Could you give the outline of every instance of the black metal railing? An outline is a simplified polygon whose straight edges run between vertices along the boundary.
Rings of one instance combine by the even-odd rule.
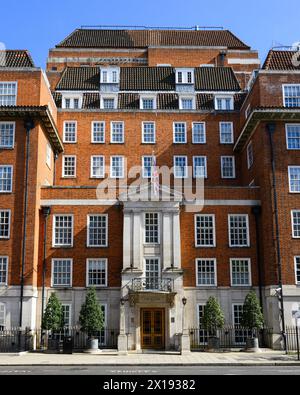
[[[33,332],[28,329],[23,330],[19,330],[19,328],[14,328],[7,330],[0,330],[0,353],[20,352],[33,350],[34,346],[33,341]]]
[[[238,326],[227,326],[218,330],[216,335],[219,339],[220,347],[221,349],[242,348],[246,345],[246,339],[251,336],[252,332],[259,340],[260,347],[265,347],[272,348],[272,333],[273,333],[271,328],[266,328],[259,330],[250,330],[250,329]],[[200,350],[206,350],[208,343],[209,332],[204,329],[205,328],[198,327],[189,329],[190,336],[191,350],[195,351]]]
[[[132,281],[130,289],[135,292],[142,291],[155,291],[168,292],[172,292],[174,288],[174,283],[172,279],[168,278],[134,278]]]
[[[296,352],[299,350],[300,346],[300,327],[292,326],[286,326],[286,330],[285,331],[286,335],[287,351],[290,352]]]
[[[64,339],[67,337],[72,337],[72,349],[75,351],[82,351],[88,348],[88,338],[87,334],[81,331],[79,327],[68,327],[70,328],[65,328],[58,331],[50,331],[40,330],[36,331],[37,341],[36,348],[40,349],[58,351],[62,351]],[[99,349],[117,349],[117,341],[119,333],[118,329],[105,328],[95,333],[94,336],[98,338],[99,342]]]

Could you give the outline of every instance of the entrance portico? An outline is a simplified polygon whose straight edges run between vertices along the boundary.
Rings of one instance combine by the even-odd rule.
[[[124,207],[123,252],[122,288],[121,293],[124,316],[120,321],[121,325],[120,331],[126,338],[127,350],[134,350],[138,352],[144,349],[178,349],[180,335],[183,331],[182,324],[182,313],[183,281],[181,263],[180,216],[180,204],[183,196],[173,191],[169,191],[170,200],[163,200],[160,190],[159,198],[153,201],[127,197],[123,202]],[[145,186],[145,193],[148,194],[150,186]]]

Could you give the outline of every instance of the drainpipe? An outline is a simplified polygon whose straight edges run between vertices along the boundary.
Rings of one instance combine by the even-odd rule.
[[[273,136],[277,126],[273,123],[268,123],[266,127],[269,136],[270,148],[270,154],[272,173],[272,185],[274,205],[275,229],[275,238],[277,257],[278,284],[279,292],[280,313],[281,319],[282,331],[281,331],[284,343],[284,349],[287,353],[287,346],[285,328],[284,305],[283,285],[282,280],[282,271],[281,254],[280,247],[279,230],[278,207],[277,193],[276,186],[275,163],[275,156]]]
[[[45,286],[46,268],[46,255],[47,235],[47,228],[48,218],[51,212],[51,208],[49,207],[44,207],[43,206],[42,211],[44,218],[44,230],[43,251],[43,262],[42,283],[42,293],[41,320],[41,330],[43,330],[42,325],[44,313],[45,290]],[[42,337],[42,344],[43,342],[43,335]]]
[[[24,281],[25,267],[26,245],[27,216],[28,196],[28,177],[29,169],[30,147],[30,132],[34,127],[34,122],[31,118],[24,121],[24,125],[26,132],[26,145],[25,149],[26,153],[25,176],[25,186],[24,199],[23,222],[23,237],[22,248],[21,265],[20,298],[20,303],[19,326],[19,337],[18,341],[19,349],[21,349],[21,335],[23,319],[23,311],[24,289]]]
[[[260,236],[259,227],[259,219],[261,212],[261,207],[259,206],[255,206],[253,207],[252,208],[252,215],[253,213],[255,219],[256,239],[257,262],[258,270],[259,293],[260,305],[262,311],[263,313],[263,301],[262,280],[262,271],[261,250]]]

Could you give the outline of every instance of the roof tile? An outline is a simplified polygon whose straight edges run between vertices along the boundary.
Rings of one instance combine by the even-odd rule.
[[[263,66],[263,69],[268,70],[300,70],[300,53],[296,51],[291,51],[271,50],[269,52],[265,62]]]
[[[0,68],[30,68],[35,67],[34,63],[28,51],[24,50],[0,50]]]

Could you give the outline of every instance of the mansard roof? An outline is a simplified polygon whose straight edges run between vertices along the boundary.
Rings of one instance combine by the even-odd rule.
[[[298,51],[274,50],[269,51],[269,52],[265,62],[262,69],[269,70],[283,70],[281,71],[290,70],[300,70],[300,52]]]
[[[225,47],[229,49],[251,49],[249,47],[228,30],[211,30],[207,29],[197,30],[169,30],[157,30],[153,29],[133,30],[107,29],[77,29],[55,47],[60,48],[147,48],[151,46],[192,46]]]
[[[175,91],[176,87],[175,80],[175,69],[171,67],[121,67],[120,72],[120,91]],[[240,86],[233,71],[230,67],[200,67],[195,69],[195,90],[200,91],[241,91]],[[69,90],[84,91],[99,91],[100,87],[100,67],[70,67],[66,68],[56,88],[59,91]]]
[[[34,63],[28,51],[26,50],[0,50],[0,69],[3,68],[31,68],[35,67]]]

